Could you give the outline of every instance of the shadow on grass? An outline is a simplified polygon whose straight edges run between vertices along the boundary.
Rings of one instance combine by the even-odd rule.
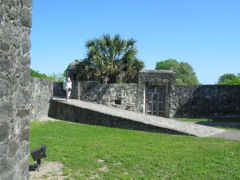
[[[215,127],[226,128],[234,128],[232,129],[240,130],[240,122],[227,122],[211,121],[200,121],[195,123],[198,124],[202,125]]]
[[[227,118],[213,117],[215,118],[208,119],[188,118],[179,118],[178,120],[186,122],[190,122],[202,125],[214,127],[229,129],[240,130],[240,118]]]
[[[198,124],[199,124],[207,126],[217,127],[224,128],[229,128],[233,129],[240,130],[240,118],[234,118],[220,117],[217,117],[213,118],[207,121],[202,121],[195,123]]]

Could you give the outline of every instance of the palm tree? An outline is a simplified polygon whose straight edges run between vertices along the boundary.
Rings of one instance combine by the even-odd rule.
[[[136,81],[138,72],[143,69],[144,63],[136,58],[137,50],[135,46],[136,40],[132,39],[127,40],[121,39],[120,35],[115,35],[112,39],[109,34],[104,34],[101,38],[97,38],[92,40],[88,40],[86,43],[86,48],[88,49],[87,54],[87,58],[82,62],[82,66],[86,67],[81,67],[80,71],[85,71],[87,67],[91,67],[91,77],[88,78],[91,80],[98,80],[105,83],[127,82]]]

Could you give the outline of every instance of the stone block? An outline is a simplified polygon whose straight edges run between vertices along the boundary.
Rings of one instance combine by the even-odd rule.
[[[11,163],[10,159],[0,157],[0,175],[2,175],[6,174],[6,172],[10,173],[11,171]]]
[[[30,10],[29,12],[29,9],[25,7],[24,6],[21,10],[20,14],[22,25],[26,27],[31,28],[32,23],[31,12]]]
[[[10,45],[7,41],[3,40],[0,40],[0,45],[2,50],[7,52],[9,50],[10,46]]]
[[[20,82],[21,86],[26,87],[30,84],[30,69],[26,69],[22,74],[20,78],[19,84]]]
[[[4,142],[4,141],[9,139],[10,133],[10,127],[8,122],[2,122],[0,125],[0,130],[1,128],[0,135],[0,142]]]
[[[24,127],[21,132],[19,136],[20,137],[19,140],[20,142],[27,141],[29,142],[29,127]]]
[[[18,109],[17,112],[17,116],[21,118],[25,118],[29,116],[30,114],[30,109]]]
[[[32,8],[32,0],[22,0],[22,5],[30,8],[31,6]]]
[[[9,145],[9,155],[10,157],[14,157],[15,156],[17,151],[18,151],[19,147],[18,142],[16,141],[12,141]]]

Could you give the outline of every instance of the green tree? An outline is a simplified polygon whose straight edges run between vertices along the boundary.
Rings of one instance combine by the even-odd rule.
[[[176,74],[176,83],[180,85],[186,84],[191,85],[198,85],[200,84],[196,76],[196,74],[191,66],[186,62],[178,62],[174,59],[168,59],[164,61],[160,61],[156,63],[156,70],[171,70],[175,72]]]
[[[43,79],[47,79],[48,78],[46,74],[41,73],[38,71],[34,71],[36,70],[31,69],[30,75],[34,77],[35,77]]]
[[[230,73],[226,73],[228,74],[225,74],[219,77],[219,79],[217,83],[217,84],[224,85],[240,85],[240,73],[237,74],[237,75]]]
[[[48,80],[50,80],[56,82],[63,82],[65,78],[65,77],[64,73],[51,73],[53,74],[48,76]]]
[[[137,82],[138,72],[144,68],[144,62],[136,58],[137,54],[137,50],[135,44],[137,40],[131,39],[127,40],[121,39],[120,35],[116,35],[112,38],[107,33],[100,38],[98,38],[91,40],[86,41],[87,54],[87,58],[79,63],[79,71],[80,79],[94,80],[98,80],[105,83],[112,83],[127,82],[125,83],[133,82]]]
[[[48,75],[38,72],[40,71],[36,71],[32,69],[31,70],[30,75],[37,78],[48,80],[56,82],[63,82],[64,78],[64,73],[57,73],[59,74],[53,73],[52,75]]]

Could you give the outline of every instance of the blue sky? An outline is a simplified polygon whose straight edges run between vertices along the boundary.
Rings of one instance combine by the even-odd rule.
[[[226,73],[240,73],[240,0],[68,0],[33,0],[33,21],[31,33],[31,68],[45,74],[62,73],[73,60],[85,58],[87,50],[85,44],[87,40],[101,37],[104,33],[113,36],[118,33],[124,39],[128,39],[133,38],[137,40],[138,58],[144,61],[147,70],[151,69],[155,69],[156,62],[171,58],[175,59],[179,62],[188,62],[193,68],[199,80],[203,84],[215,84],[220,76]]]

